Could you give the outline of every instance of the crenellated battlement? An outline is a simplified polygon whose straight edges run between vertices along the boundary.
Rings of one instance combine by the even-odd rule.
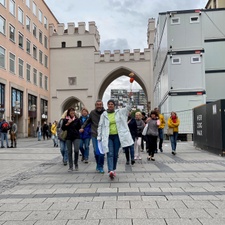
[[[140,52],[140,49],[134,49],[134,51],[132,54],[129,49],[125,49],[121,54],[120,50],[114,50],[114,51],[112,54],[110,50],[105,50],[103,55],[100,51],[96,52],[95,53],[95,62],[109,62],[130,61],[151,60],[151,50],[145,47],[144,52]]]
[[[99,45],[100,43],[100,35],[96,25],[94,21],[90,21],[89,23],[88,21],[88,30],[86,30],[86,23],[84,22],[78,22],[78,26],[76,27],[74,22],[67,23],[67,29],[65,29],[65,24],[63,23],[59,23],[55,28],[53,24],[49,24],[49,26],[50,36],[54,36],[59,35],[57,36],[70,35],[82,35],[87,34],[94,35]]]
[[[148,47],[149,47],[154,44],[155,32],[156,28],[155,27],[155,20],[156,19],[152,18],[148,20],[148,24],[147,35],[147,39]]]

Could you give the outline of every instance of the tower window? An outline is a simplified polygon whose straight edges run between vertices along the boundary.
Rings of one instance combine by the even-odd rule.
[[[62,42],[61,44],[62,48],[66,48],[66,42]]]
[[[77,41],[77,47],[82,47],[82,42],[81,41]]]

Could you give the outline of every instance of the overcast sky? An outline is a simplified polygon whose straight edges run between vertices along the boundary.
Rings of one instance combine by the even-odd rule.
[[[140,49],[142,52],[147,46],[147,27],[149,18],[154,18],[157,20],[159,11],[160,12],[179,10],[200,9],[204,8],[208,0],[82,0],[44,0],[47,4],[60,23],[74,22],[76,27],[79,22],[85,22],[87,27],[89,21],[95,21],[95,22],[100,34],[100,49],[102,53],[106,50],[119,50],[130,49],[132,53],[134,49]],[[121,77],[114,81],[107,90],[107,94],[103,98],[109,99],[108,93],[110,88],[118,87],[118,83],[123,83],[123,80],[128,78]],[[140,86],[134,83],[134,88],[138,88]],[[129,82],[126,82],[128,86],[126,87],[129,88]]]

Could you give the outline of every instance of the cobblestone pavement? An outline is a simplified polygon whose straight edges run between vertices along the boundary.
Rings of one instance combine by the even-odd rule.
[[[225,224],[225,158],[194,148],[192,142],[179,142],[176,157],[171,154],[169,142],[164,143],[164,152],[155,155],[156,161],[152,162],[147,161],[147,153],[142,153],[142,160],[138,160],[134,166],[125,165],[125,155],[121,152],[119,156],[117,175],[114,180],[110,180],[107,174],[100,174],[95,171],[95,165],[91,146],[90,152],[91,156],[89,163],[85,164],[79,161],[79,170],[68,174],[67,167],[62,164],[59,148],[54,148],[51,140],[39,142],[31,138],[19,140],[18,149],[0,149],[0,225],[18,225],[22,224],[31,225],[70,225],[74,224],[85,225],[145,225],[149,224],[160,225],[173,225],[177,224],[188,225],[221,225]]]

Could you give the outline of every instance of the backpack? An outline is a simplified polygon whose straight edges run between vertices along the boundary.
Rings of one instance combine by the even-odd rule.
[[[9,124],[7,122],[3,122],[2,126],[1,124],[2,131],[7,131],[9,128]]]

